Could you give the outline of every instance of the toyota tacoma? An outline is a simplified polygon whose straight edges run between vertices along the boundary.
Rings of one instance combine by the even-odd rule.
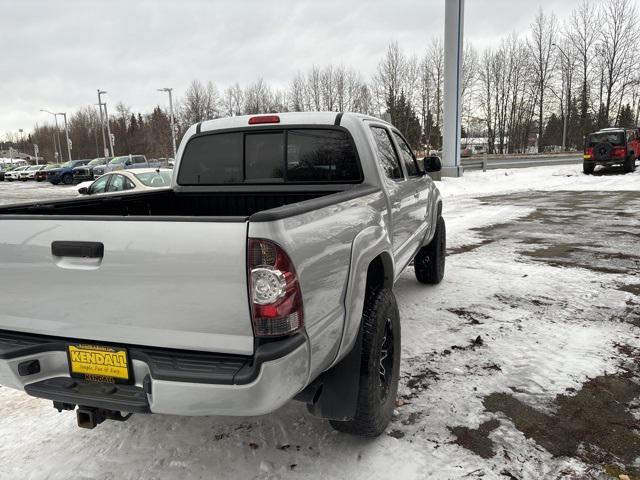
[[[329,420],[336,430],[366,436],[378,436],[387,426],[394,409],[399,378],[401,323],[392,285],[412,262],[418,282],[437,285],[444,276],[446,235],[440,193],[427,173],[440,170],[439,157],[428,157],[420,164],[398,129],[374,117],[350,113],[285,113],[216,119],[191,126],[180,144],[171,189],[109,196],[85,197],[0,207],[0,384],[52,402],[58,411],[75,410],[80,427],[92,428],[107,419],[124,420],[133,413],[188,415],[259,415],[274,411],[292,399],[306,402],[309,412]],[[29,291],[41,291],[39,302],[24,301]]]

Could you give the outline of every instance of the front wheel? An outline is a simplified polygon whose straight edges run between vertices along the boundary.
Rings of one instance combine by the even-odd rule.
[[[421,248],[414,260],[414,269],[416,278],[420,283],[427,284],[436,284],[440,283],[444,276],[446,249],[446,225],[444,219],[440,216],[437,222],[435,235],[429,244]]]
[[[360,436],[376,437],[385,431],[393,414],[398,386],[401,351],[399,313],[395,297],[391,290],[383,288],[371,292],[367,297],[362,319],[362,349],[360,375],[356,412],[354,419],[347,421],[330,421],[331,426],[338,431]]]
[[[70,174],[65,174],[62,178],[62,182],[66,185],[71,185],[73,182],[73,176]]]
[[[624,164],[624,169],[625,173],[630,173],[634,171],[635,169],[635,159],[634,155],[630,155],[626,160]]]

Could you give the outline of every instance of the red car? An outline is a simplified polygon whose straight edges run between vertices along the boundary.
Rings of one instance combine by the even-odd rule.
[[[631,172],[635,170],[636,159],[640,157],[640,129],[611,128],[607,128],[590,134],[586,136],[583,160],[583,170],[585,174],[591,174],[594,172],[596,165],[603,165],[607,166],[616,165],[622,165],[626,173]]]

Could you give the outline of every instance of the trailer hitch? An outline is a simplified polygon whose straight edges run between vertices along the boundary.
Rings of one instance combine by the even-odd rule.
[[[124,415],[121,412],[91,407],[87,407],[79,406],[76,412],[77,416],[77,422],[79,427],[88,429],[92,429],[106,420],[112,420],[124,422],[131,417],[132,413]]]

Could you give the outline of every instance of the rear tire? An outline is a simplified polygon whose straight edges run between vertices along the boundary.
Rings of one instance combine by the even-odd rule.
[[[400,317],[394,294],[391,290],[382,288],[370,292],[367,297],[362,318],[362,350],[359,387],[355,417],[351,420],[345,421],[330,420],[331,427],[341,432],[368,437],[376,437],[385,431],[392,417],[397,394],[401,353],[400,331]]]
[[[633,155],[630,155],[625,161],[624,165],[624,169],[625,173],[630,173],[634,171],[635,169],[635,159]]]
[[[445,267],[446,245],[446,227],[444,219],[440,216],[437,222],[435,235],[429,244],[421,248],[414,260],[414,269],[416,278],[420,283],[427,284],[436,284],[440,283],[444,276]]]
[[[593,174],[595,169],[595,164],[592,162],[583,162],[583,170],[584,174],[589,175]]]

